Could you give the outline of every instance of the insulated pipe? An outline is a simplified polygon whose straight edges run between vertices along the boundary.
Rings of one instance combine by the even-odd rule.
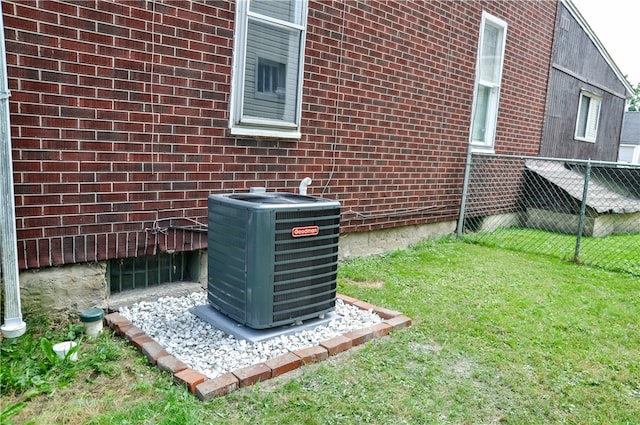
[[[311,178],[307,177],[306,177],[300,182],[299,189],[299,194],[302,195],[307,195],[307,186],[311,185],[312,181]]]
[[[4,338],[16,338],[24,334],[26,330],[26,325],[22,318],[20,301],[19,274],[17,254],[17,241],[14,194],[13,185],[13,176],[10,129],[9,94],[7,76],[6,56],[3,19],[0,13],[0,230],[0,252],[2,263],[2,273],[4,289],[4,301],[5,305],[4,314],[4,323],[0,328]]]

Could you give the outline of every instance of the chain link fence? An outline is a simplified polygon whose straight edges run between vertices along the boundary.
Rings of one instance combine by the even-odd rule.
[[[458,237],[470,242],[509,249],[555,256],[559,258],[606,269],[640,276],[640,167],[616,163],[473,153],[468,158],[460,217],[457,230]]]

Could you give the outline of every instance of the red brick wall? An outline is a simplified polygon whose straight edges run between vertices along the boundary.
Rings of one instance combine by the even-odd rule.
[[[3,5],[11,102],[11,117],[20,265],[21,269],[140,255],[168,249],[185,250],[206,247],[206,233],[168,229],[206,223],[206,199],[210,193],[245,191],[252,186],[266,186],[270,190],[294,191],[305,175],[314,179],[308,194],[341,200],[343,207],[342,232],[352,232],[455,219],[458,213],[469,130],[479,23],[483,9],[509,22],[506,57],[496,142],[496,152],[537,154],[540,141],[555,12],[554,1],[504,2],[310,1],[305,62],[302,137],[300,141],[230,138],[227,127],[235,5],[231,1],[157,2],[148,1],[16,2],[4,0]]]

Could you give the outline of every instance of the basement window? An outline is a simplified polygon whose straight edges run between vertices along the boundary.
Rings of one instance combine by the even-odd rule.
[[[255,95],[256,99],[262,99],[269,100],[281,103],[284,103],[285,99],[285,86],[286,64],[273,61],[258,57],[257,61],[258,67],[257,80],[255,86],[256,91]]]
[[[182,252],[178,253],[162,253],[155,256],[149,256],[110,260],[107,273],[109,290],[111,294],[137,289],[149,288],[167,283],[196,280],[197,276],[195,272],[198,268],[196,263],[198,256],[191,252]]]

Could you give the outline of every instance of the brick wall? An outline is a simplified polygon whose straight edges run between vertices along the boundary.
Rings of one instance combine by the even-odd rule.
[[[270,190],[294,191],[305,175],[314,179],[308,194],[341,200],[343,207],[342,232],[353,232],[455,219],[458,213],[469,130],[479,23],[483,8],[509,23],[496,146],[496,152],[536,154],[539,148],[555,13],[555,2],[502,2],[310,1],[305,62],[302,137],[299,141],[229,137],[227,128],[235,4],[226,1],[160,2],[148,1],[16,2],[4,0],[3,5],[11,102],[11,117],[20,265],[21,269],[149,254],[159,250],[186,250],[206,247],[206,236],[196,223],[206,224],[206,198],[211,193],[248,190],[250,186],[266,186]]]

